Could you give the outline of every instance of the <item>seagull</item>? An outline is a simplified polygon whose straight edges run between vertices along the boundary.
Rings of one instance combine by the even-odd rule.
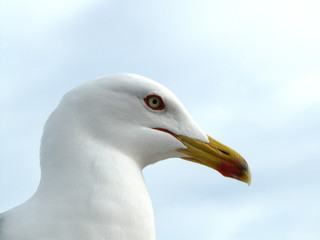
[[[70,91],[62,99],[58,106],[49,117],[45,125],[41,141],[40,154],[41,178],[38,188],[32,197],[24,203],[0,215],[0,240],[155,240],[154,218],[152,205],[141,169],[149,165],[168,158],[180,158],[206,166],[216,170],[223,175],[250,184],[251,176],[248,164],[238,153],[207,135],[200,129],[174,94],[158,82],[139,75],[126,73],[112,75],[89,81]]]

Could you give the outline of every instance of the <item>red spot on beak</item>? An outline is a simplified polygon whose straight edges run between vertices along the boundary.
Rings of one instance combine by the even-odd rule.
[[[235,165],[236,164],[232,162],[222,161],[219,165],[217,169],[223,176],[228,177],[234,178],[236,179],[240,179],[243,173],[243,169]]]

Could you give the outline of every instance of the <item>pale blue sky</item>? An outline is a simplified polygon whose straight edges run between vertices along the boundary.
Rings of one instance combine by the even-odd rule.
[[[320,1],[297,0],[239,1],[136,1],[68,0],[42,1],[2,0],[0,13],[1,35],[1,93],[0,212],[10,209],[29,198],[36,189],[40,175],[38,153],[41,133],[44,122],[65,92],[86,81],[99,76],[120,72],[131,72],[141,74],[157,80],[173,91],[180,99],[201,128],[211,136],[240,152],[248,160],[253,176],[251,186],[223,177],[211,169],[178,159],[170,159],[146,168],[144,173],[154,206],[156,228],[158,239],[172,240],[181,239],[187,240],[202,239],[236,240],[276,239],[283,240],[320,239],[319,227],[320,217],[320,160],[319,156],[320,132]]]

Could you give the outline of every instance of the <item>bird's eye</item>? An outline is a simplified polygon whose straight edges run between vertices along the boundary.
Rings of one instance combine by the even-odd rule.
[[[157,95],[150,95],[148,96],[144,99],[144,100],[148,107],[149,107],[154,110],[160,110],[164,109],[165,105],[161,97]]]

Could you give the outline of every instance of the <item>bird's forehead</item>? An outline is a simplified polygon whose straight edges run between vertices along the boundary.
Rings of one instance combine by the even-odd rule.
[[[114,92],[122,92],[132,94],[132,95],[143,96],[150,93],[155,93],[169,95],[167,96],[173,95],[168,89],[159,83],[155,81],[145,77],[139,75],[133,74],[115,74],[101,79],[101,80],[106,88]]]

